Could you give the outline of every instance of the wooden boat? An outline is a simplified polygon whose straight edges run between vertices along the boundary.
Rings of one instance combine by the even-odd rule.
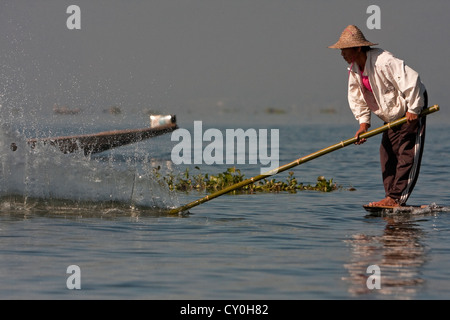
[[[171,132],[178,128],[176,121],[175,116],[171,116],[171,120],[170,123],[155,126],[151,126],[148,128],[138,129],[116,130],[90,134],[67,136],[44,138],[34,138],[27,141],[29,145],[33,148],[38,144],[50,145],[58,147],[63,153],[72,153],[82,150],[85,155],[102,152],[110,149],[126,145],[144,140]]]

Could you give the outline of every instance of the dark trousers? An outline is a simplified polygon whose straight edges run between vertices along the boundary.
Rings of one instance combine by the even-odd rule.
[[[396,200],[399,204],[404,205],[411,194],[418,179],[421,163],[425,139],[426,117],[421,117],[416,121],[409,124],[407,123],[384,132],[380,148],[380,160],[384,187],[386,195]],[[424,94],[425,102],[425,108],[428,104],[428,99],[426,91]]]

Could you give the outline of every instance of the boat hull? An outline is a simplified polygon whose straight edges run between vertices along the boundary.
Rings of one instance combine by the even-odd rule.
[[[55,137],[51,138],[38,138],[30,139],[26,142],[34,149],[38,144],[51,145],[57,147],[64,153],[71,153],[83,151],[85,155],[99,153],[114,148],[138,142],[165,134],[175,130],[179,127],[174,123],[154,127],[139,129],[117,130],[101,132],[100,133],[80,135]]]

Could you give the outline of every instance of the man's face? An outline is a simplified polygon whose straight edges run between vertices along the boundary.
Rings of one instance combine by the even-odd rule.
[[[355,61],[358,52],[357,48],[343,48],[345,49],[341,49],[341,54],[345,61],[349,64],[350,64]]]

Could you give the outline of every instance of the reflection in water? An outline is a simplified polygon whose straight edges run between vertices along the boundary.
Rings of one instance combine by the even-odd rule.
[[[381,295],[387,298],[412,299],[425,281],[421,278],[421,269],[426,261],[426,249],[422,243],[421,239],[424,233],[411,218],[404,217],[387,217],[383,218],[386,222],[386,226],[382,235],[374,235],[354,234],[351,240],[347,240],[351,247],[352,255],[351,261],[345,267],[349,273],[349,277],[344,278],[349,284],[349,292],[353,295],[358,296],[362,296],[366,294],[374,294]],[[380,273],[381,289],[368,289],[366,282],[373,273],[367,273],[367,268],[371,265],[377,265],[380,269]]]

